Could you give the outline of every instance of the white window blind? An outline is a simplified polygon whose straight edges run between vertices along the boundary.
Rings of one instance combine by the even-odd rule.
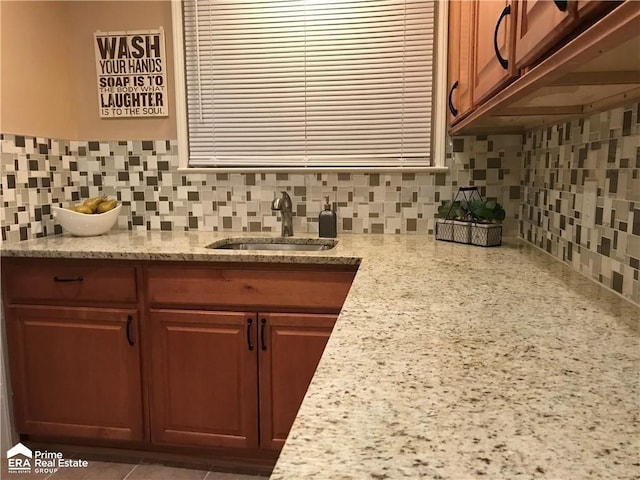
[[[401,0],[184,0],[183,5],[186,81],[190,166],[259,167],[368,166],[430,166],[435,1]]]

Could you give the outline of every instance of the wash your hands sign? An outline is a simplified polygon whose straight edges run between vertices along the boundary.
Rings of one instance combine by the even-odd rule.
[[[155,30],[112,32],[95,32],[94,36],[99,110],[101,118],[146,117],[168,116],[168,91],[166,81],[166,63],[164,29]]]

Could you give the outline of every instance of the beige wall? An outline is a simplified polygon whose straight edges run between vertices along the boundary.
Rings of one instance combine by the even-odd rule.
[[[76,138],[75,103],[69,81],[69,55],[70,39],[67,16],[68,5],[63,2],[10,1],[2,0],[0,4],[1,38],[0,67],[1,84],[0,99],[0,130],[5,133],[24,134],[62,138]]]
[[[171,9],[171,1],[44,1],[2,1],[0,57],[1,79],[0,103],[1,109],[0,132],[81,140],[174,139],[176,135]],[[95,30],[112,31],[154,29],[163,26],[165,34],[169,107],[170,116],[161,118],[104,119],[99,118],[93,36]]]

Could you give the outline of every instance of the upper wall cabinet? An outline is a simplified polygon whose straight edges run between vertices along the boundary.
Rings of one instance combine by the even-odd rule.
[[[575,9],[577,14],[580,18],[584,18],[590,15],[598,15],[612,7],[615,3],[620,3],[620,1],[606,0],[571,0],[570,4],[571,3],[575,3]],[[635,1],[637,0],[630,0]]]
[[[577,22],[576,4],[567,0],[519,0],[517,4],[518,15],[516,32],[515,55],[516,68],[520,69],[532,64],[541,55],[554,46],[570,32]]]
[[[474,17],[475,21],[474,38],[474,56],[473,97],[474,103],[479,103],[509,82],[516,74],[513,58],[513,32],[516,6],[504,1],[474,1]]]
[[[478,0],[474,2],[474,57],[471,113],[453,120],[449,130],[450,135],[501,133],[521,133],[532,128],[552,125],[586,114],[640,99],[640,58],[637,54],[640,43],[640,1],[611,2],[575,0],[518,0],[511,3]],[[451,55],[458,55],[454,43]],[[456,9],[452,7],[452,14],[456,15]]]
[[[471,111],[473,105],[472,100],[472,64],[473,58],[474,6],[473,2],[462,0],[454,0],[449,3],[449,45],[448,68],[448,112],[449,124],[463,117]]]

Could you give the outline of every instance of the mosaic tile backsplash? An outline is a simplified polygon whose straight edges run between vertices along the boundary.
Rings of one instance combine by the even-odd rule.
[[[582,273],[640,305],[640,104],[636,103],[551,127],[530,131],[526,135],[462,137],[452,139],[447,151],[447,173],[223,173],[187,174],[178,171],[177,141],[71,141],[0,133],[1,176],[0,180],[2,240],[18,241],[62,232],[51,215],[51,205],[69,206],[87,197],[103,194],[116,197],[123,205],[118,228],[135,229],[280,232],[280,214],[271,211],[271,202],[280,189],[290,193],[294,206],[294,233],[316,235],[323,196],[328,194],[338,213],[338,233],[433,234],[435,212],[440,200],[452,198],[459,186],[477,185],[483,196],[499,200],[508,212],[503,233],[513,236],[517,234]]]
[[[521,215],[521,236],[590,278],[612,289],[635,302],[640,304],[640,102],[551,127],[527,132],[523,147],[523,167],[524,193]]]
[[[178,161],[177,143],[173,141],[135,141],[85,142],[6,135],[2,137],[2,185],[3,195],[2,238],[12,240],[26,239],[60,232],[51,215],[51,205],[70,206],[82,199],[102,194],[116,197],[123,205],[118,227],[128,229],[280,232],[280,215],[271,210],[272,199],[283,189],[290,194],[294,207],[294,233],[316,234],[324,196],[329,195],[339,217],[338,233],[433,234],[435,212],[441,199],[450,199],[458,186],[477,185],[482,195],[497,199],[510,215],[504,227],[506,234],[517,235],[521,192],[521,136],[455,138],[447,155],[448,173],[219,173],[187,174],[177,171]]]

